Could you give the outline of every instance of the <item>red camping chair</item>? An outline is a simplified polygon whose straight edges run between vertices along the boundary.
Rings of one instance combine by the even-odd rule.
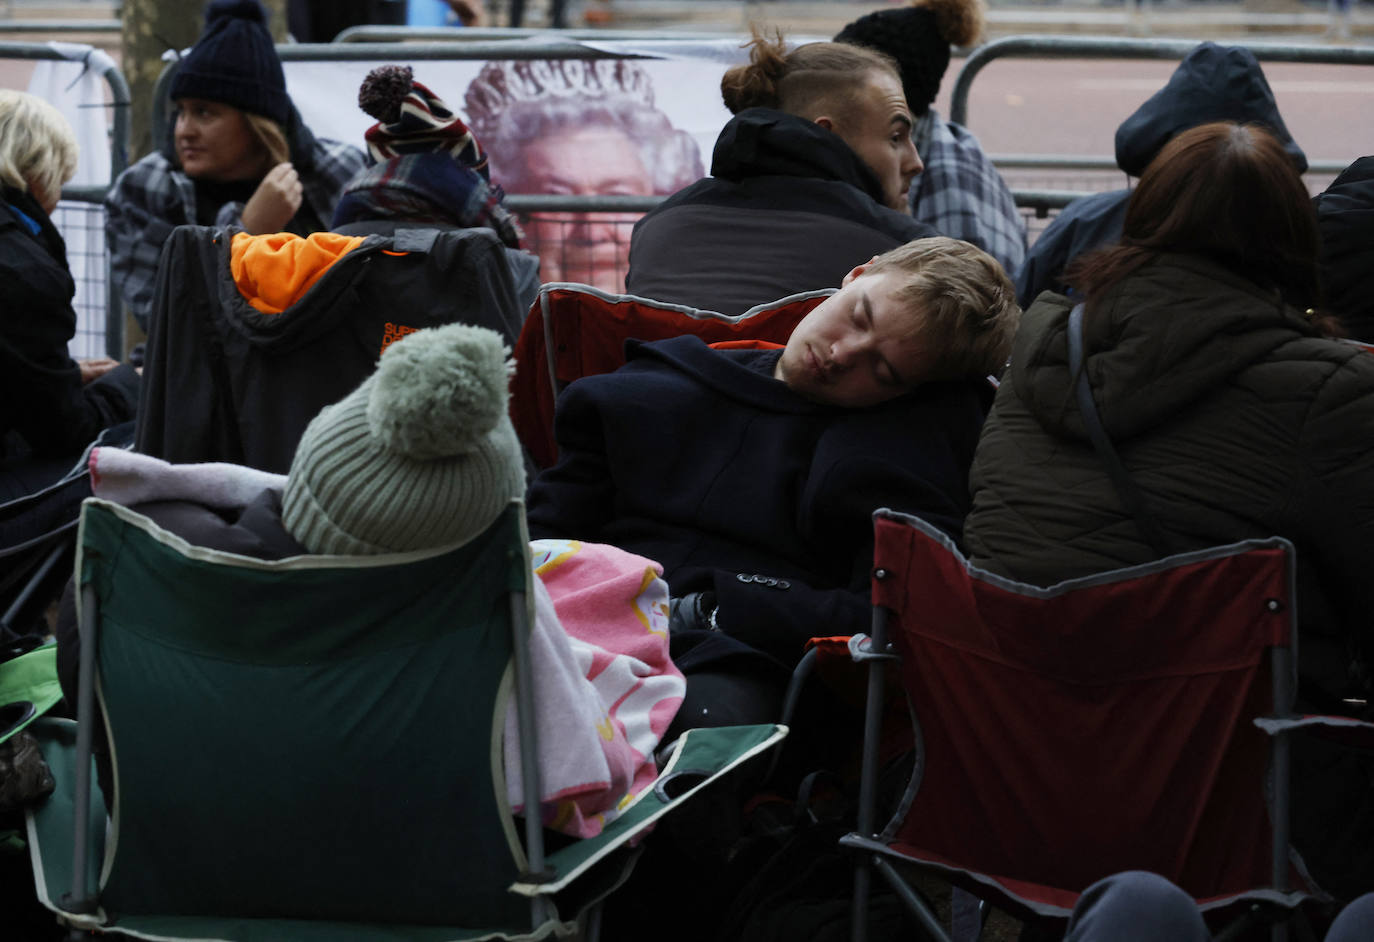
[[[558,456],[553,427],[555,396],[566,384],[581,377],[614,371],[625,363],[624,343],[628,339],[651,341],[694,333],[708,343],[749,339],[785,343],[798,322],[833,291],[815,291],[794,295],[732,316],[626,295],[612,295],[586,285],[567,283],[544,284],[524,324],[513,352],[518,366],[512,385],[511,417],[518,434],[536,465],[543,469],[552,465]]]
[[[1068,917],[1081,891],[1103,876],[1129,869],[1153,870],[1180,885],[1207,911],[1243,900],[1273,904],[1281,915],[1321,891],[1305,881],[1288,839],[1288,732],[1294,726],[1327,720],[1292,715],[1295,681],[1292,546],[1283,539],[1253,540],[1038,588],[972,568],[945,534],[918,519],[882,509],[875,513],[874,616],[863,773],[857,831],[841,842],[862,852],[856,874],[854,939],[864,940],[871,869],[889,881],[934,938],[948,938],[893,864],[935,869],[955,885],[1024,918]],[[884,662],[895,658],[911,708],[918,751],[913,777],[891,820],[875,826],[874,789]]]

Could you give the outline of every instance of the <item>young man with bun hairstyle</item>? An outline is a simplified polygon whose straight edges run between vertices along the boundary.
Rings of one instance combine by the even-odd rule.
[[[1009,273],[1014,273],[1026,254],[1026,228],[1009,188],[975,138],[965,127],[944,120],[932,105],[950,61],[950,45],[969,47],[979,42],[985,25],[983,0],[911,0],[908,6],[872,12],[848,24],[835,37],[835,41],[870,48],[894,58],[900,69],[905,97],[915,119],[912,138],[924,168],[911,185],[908,195],[912,216],[943,234],[973,242],[997,259]]]
[[[721,80],[722,98],[735,117],[723,129],[713,152],[711,175],[676,193],[635,225],[626,290],[642,296],[731,315],[796,292],[832,287],[854,266],[911,240],[936,233],[907,216],[906,192],[922,166],[910,139],[913,121],[895,64],[885,55],[860,47],[834,43],[812,43],[789,50],[780,37],[770,40],[756,34],[751,44],[750,64],[730,69]]]
[[[863,631],[869,617],[868,588],[873,510],[884,505],[920,515],[957,536],[968,508],[967,474],[988,400],[986,375],[1001,368],[1019,317],[1009,279],[996,261],[969,243],[938,237],[913,242],[852,267],[841,287],[801,320],[783,349],[713,349],[691,335],[649,344],[632,342],[623,369],[573,382],[559,398],[555,425],[560,461],[534,481],[529,498],[529,523],[535,535],[609,543],[660,562],[677,604],[672,654],[690,680],[681,722],[687,726],[776,719],[782,688],[809,637]]]

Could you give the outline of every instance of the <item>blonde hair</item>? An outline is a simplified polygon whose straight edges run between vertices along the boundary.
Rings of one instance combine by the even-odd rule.
[[[273,119],[245,111],[244,115],[250,130],[270,159],[268,169],[290,159],[290,150],[283,127]]]
[[[811,120],[828,110],[844,111],[868,83],[873,72],[887,72],[900,81],[900,71],[895,61],[885,54],[866,47],[834,42],[807,43],[790,51],[779,33],[768,39],[755,28],[749,43],[750,63],[727,70],[721,81],[722,98],[727,108],[734,114],[751,107],[769,107]]]
[[[41,204],[59,195],[62,185],[73,177],[77,168],[78,148],[73,130],[64,116],[53,106],[44,100],[28,93],[0,88],[0,179],[8,186],[29,191]]]
[[[1021,313],[1015,299],[1014,286],[1001,265],[987,253],[968,242],[946,237],[918,239],[881,255],[868,265],[861,278],[893,271],[907,280],[895,291],[895,297],[923,315],[913,319],[913,332],[919,332],[930,348],[940,354],[932,366],[937,379],[999,374],[1005,364]]]

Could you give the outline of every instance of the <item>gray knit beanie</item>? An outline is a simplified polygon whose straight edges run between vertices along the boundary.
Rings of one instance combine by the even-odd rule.
[[[284,492],[283,521],[290,534],[313,554],[359,555],[406,551],[460,543],[481,533],[524,488],[522,453],[507,413],[509,375],[514,370],[499,334],[486,328],[460,324],[418,331],[388,346],[376,371],[345,399],[322,410],[305,431],[294,458]]]

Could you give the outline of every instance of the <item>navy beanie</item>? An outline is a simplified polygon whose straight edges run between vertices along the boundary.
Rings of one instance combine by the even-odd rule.
[[[272,119],[284,126],[288,123],[290,108],[282,67],[266,25],[267,13],[257,0],[213,0],[207,7],[205,32],[180,62],[171,84],[171,99],[196,98],[231,105],[243,111]]]

